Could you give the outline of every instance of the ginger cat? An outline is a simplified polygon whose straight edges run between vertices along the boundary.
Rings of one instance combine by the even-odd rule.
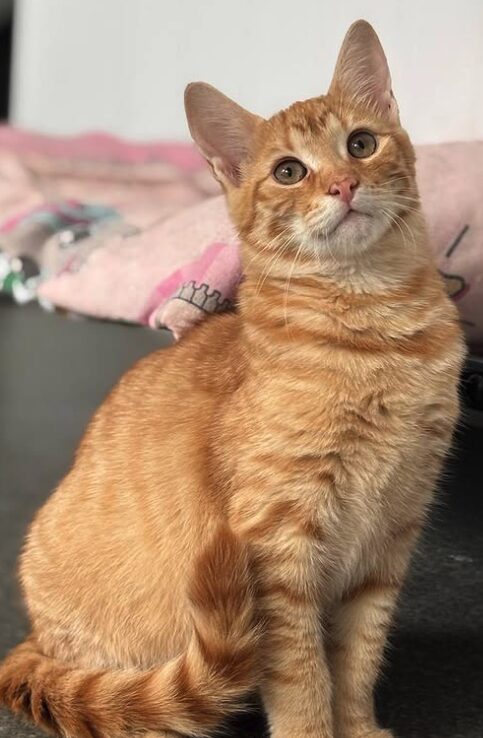
[[[411,554],[427,512],[458,413],[457,383],[464,352],[456,309],[449,300],[430,254],[415,181],[413,149],[399,119],[385,56],[373,28],[361,20],[348,30],[327,95],[295,104],[267,120],[251,114],[208,85],[196,82],[186,89],[186,107],[191,133],[223,186],[241,239],[246,278],[240,289],[237,313],[212,316],[175,346],[142,359],[122,379],[92,419],[76,455],[73,467],[33,522],[21,560],[21,580],[32,626],[31,636],[8,656],[0,669],[0,701],[50,732],[69,738],[124,738],[131,736],[208,735],[254,691],[261,693],[272,738],[383,738],[392,734],[378,727],[371,698],[388,629]]]

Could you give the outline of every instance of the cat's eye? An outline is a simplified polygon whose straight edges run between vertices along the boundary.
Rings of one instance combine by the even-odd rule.
[[[368,158],[377,150],[377,141],[374,135],[368,131],[362,130],[352,132],[347,141],[347,149],[350,155],[355,158]]]
[[[299,182],[307,175],[307,169],[301,162],[295,159],[285,159],[277,164],[273,172],[274,179],[281,184],[286,185],[291,185]]]

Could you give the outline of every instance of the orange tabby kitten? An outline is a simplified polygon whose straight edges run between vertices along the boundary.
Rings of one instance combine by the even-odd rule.
[[[197,82],[186,89],[186,109],[192,134],[224,189],[241,238],[246,279],[240,288],[238,313],[211,317],[175,346],[144,359],[128,372],[96,413],[80,445],[73,467],[33,522],[21,560],[21,579],[32,625],[32,635],[9,655],[0,670],[0,700],[47,730],[71,738],[109,738],[208,734],[253,691],[261,692],[273,738],[381,738],[392,734],[376,725],[372,694],[388,629],[412,549],[425,517],[458,413],[457,382],[464,351],[456,310],[448,299],[430,255],[415,182],[413,149],[399,121],[385,55],[371,26],[359,21],[348,30],[328,95],[295,104],[266,121],[251,114],[208,85]]]

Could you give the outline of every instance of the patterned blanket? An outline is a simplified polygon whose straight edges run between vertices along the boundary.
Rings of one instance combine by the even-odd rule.
[[[204,162],[190,144],[145,143],[136,145],[105,134],[92,134],[70,138],[53,138],[0,127],[0,287],[20,303],[37,298],[43,305],[102,318],[168,327],[178,337],[208,313],[226,310],[232,304],[241,275],[237,239],[218,188]],[[470,343],[476,348],[483,346],[483,213],[478,196],[483,188],[483,142],[432,145],[418,147],[418,179],[432,244],[451,296],[457,301]]]

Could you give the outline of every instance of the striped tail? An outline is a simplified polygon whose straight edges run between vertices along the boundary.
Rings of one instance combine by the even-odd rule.
[[[219,530],[197,563],[190,590],[194,635],[185,653],[162,666],[145,672],[133,670],[104,671],[79,669],[50,658],[41,653],[33,636],[13,650],[0,667],[0,702],[16,713],[22,714],[48,732],[67,738],[117,738],[136,731],[170,731],[197,736],[205,735],[218,725],[223,718],[241,707],[243,698],[257,686],[257,656],[260,631],[257,621],[256,602],[247,550],[227,528]]]

